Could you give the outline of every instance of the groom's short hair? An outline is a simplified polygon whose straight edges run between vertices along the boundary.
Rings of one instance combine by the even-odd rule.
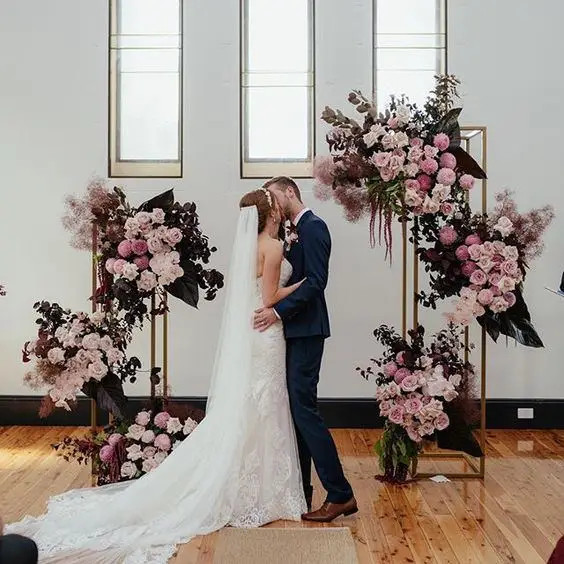
[[[300,202],[302,202],[301,193],[299,188],[296,182],[292,178],[285,176],[277,176],[265,182],[263,185],[264,188],[267,188],[275,186],[285,191],[291,188]]]

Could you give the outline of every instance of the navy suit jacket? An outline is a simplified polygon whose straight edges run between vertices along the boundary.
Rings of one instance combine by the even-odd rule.
[[[315,215],[311,211],[307,211],[300,219],[296,227],[298,240],[293,243],[285,256],[294,269],[288,285],[294,284],[306,278],[305,282],[292,294],[277,304],[275,310],[283,321],[286,338],[322,337],[326,338],[330,336],[329,318],[325,298],[325,290],[328,280],[331,239],[329,231],[324,221]]]

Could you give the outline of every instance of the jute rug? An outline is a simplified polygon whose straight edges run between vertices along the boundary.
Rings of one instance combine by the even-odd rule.
[[[348,528],[277,528],[245,529],[227,528],[221,530],[215,548],[213,564],[358,564],[353,538]]]

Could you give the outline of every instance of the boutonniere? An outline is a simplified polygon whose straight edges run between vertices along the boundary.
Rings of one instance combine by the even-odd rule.
[[[298,242],[298,235],[295,227],[292,223],[287,223],[285,227],[285,247],[288,251],[292,245]]]

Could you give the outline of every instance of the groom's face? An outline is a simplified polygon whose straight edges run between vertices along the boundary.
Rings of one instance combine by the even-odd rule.
[[[284,220],[288,219],[291,215],[291,205],[290,200],[286,191],[282,189],[277,186],[272,186],[270,189],[274,194],[277,201],[282,214]]]

